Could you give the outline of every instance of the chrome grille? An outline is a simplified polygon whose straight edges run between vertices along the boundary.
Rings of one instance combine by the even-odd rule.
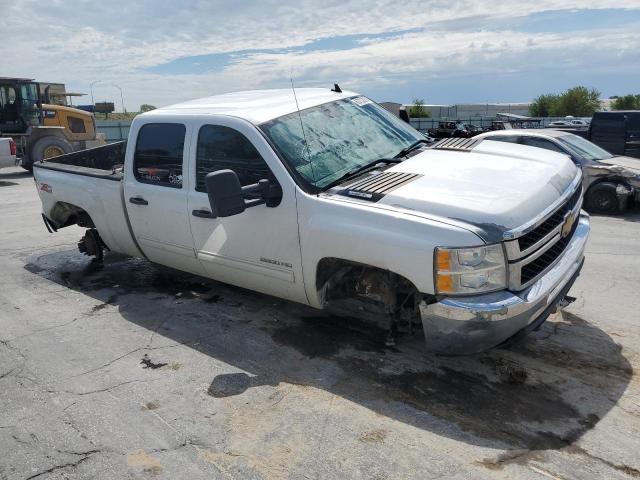
[[[566,203],[557,210],[546,220],[530,232],[517,239],[519,247],[522,252],[526,251],[543,239],[548,235],[562,223],[566,214],[574,209],[576,205],[580,200],[582,191],[579,187]]]
[[[577,227],[579,222],[578,219],[576,219],[569,235],[560,239],[541,255],[530,262],[522,265],[520,283],[526,285],[536,279],[541,274],[560,257],[570,242]]]
[[[514,240],[505,242],[509,264],[509,289],[514,290],[521,290],[532,284],[559,260],[572,238],[579,222],[579,214],[582,203],[582,188],[579,184],[576,189],[563,204],[541,221],[532,229]],[[571,220],[573,221],[570,230],[566,231]]]

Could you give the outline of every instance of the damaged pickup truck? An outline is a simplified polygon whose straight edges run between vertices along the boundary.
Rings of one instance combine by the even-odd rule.
[[[297,89],[297,102],[292,90],[267,90],[222,95],[161,108],[134,118],[128,141],[70,154],[34,164],[34,174],[47,228],[51,231],[76,224],[89,230],[79,244],[81,252],[100,258],[106,249],[315,307],[335,310],[374,312],[386,323],[388,344],[394,344],[398,333],[423,331],[429,350],[455,355],[477,352],[517,339],[541,324],[549,314],[566,303],[566,295],[582,268],[589,229],[589,216],[582,212],[582,173],[565,155],[519,145],[471,139],[446,139],[436,148],[427,148],[421,134],[364,96],[338,89]]]

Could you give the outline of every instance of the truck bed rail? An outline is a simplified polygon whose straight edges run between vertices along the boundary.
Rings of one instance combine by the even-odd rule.
[[[106,170],[114,173],[118,168],[123,167],[127,141],[121,141],[93,148],[70,153],[50,158],[34,164],[40,166],[51,164],[85,167],[96,170]]]

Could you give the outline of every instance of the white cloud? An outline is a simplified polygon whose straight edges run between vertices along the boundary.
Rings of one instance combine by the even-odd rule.
[[[337,79],[356,88],[379,85],[421,75],[427,77],[493,72],[550,70],[562,65],[587,71],[597,65],[602,68],[622,68],[634,60],[637,69],[640,43],[639,25],[619,31],[599,30],[583,34],[526,34],[499,29],[496,22],[549,10],[609,8],[638,8],[638,0],[531,0],[488,3],[475,0],[385,1],[354,2],[331,0],[319,4],[310,0],[289,1],[281,0],[233,2],[194,0],[178,4],[168,0],[146,0],[137,2],[49,1],[24,0],[20,2],[0,0],[5,24],[0,32],[0,56],[3,60],[4,75],[28,76],[47,81],[63,81],[75,90],[87,91],[89,83],[99,79],[122,86],[129,109],[142,103],[167,104],[183,99],[230,90],[286,85],[292,68],[299,84],[327,84]],[[185,57],[216,53],[287,48],[289,53],[260,53],[238,56],[222,71],[198,75],[161,75],[149,73],[147,68]],[[355,34],[370,34],[351,49],[335,51],[306,51],[301,47],[317,39]],[[105,85],[96,85],[97,97],[118,98],[117,93]],[[377,38],[378,34],[406,31],[418,28],[424,31]]]

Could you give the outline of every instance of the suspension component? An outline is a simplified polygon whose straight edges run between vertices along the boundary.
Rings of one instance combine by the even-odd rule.
[[[104,249],[107,248],[96,229],[88,229],[83,237],[78,244],[78,248],[80,252],[88,256],[94,256],[97,261],[102,261],[104,257]]]

